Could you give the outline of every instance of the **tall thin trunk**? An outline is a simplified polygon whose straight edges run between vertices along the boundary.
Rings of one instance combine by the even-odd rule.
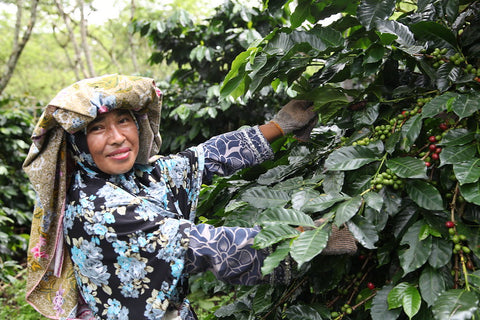
[[[90,49],[88,45],[87,38],[87,20],[85,19],[84,10],[84,1],[82,0],[77,0],[78,7],[80,8],[81,17],[80,18],[80,28],[82,44],[82,47],[86,62],[89,72],[90,77],[94,77],[96,74],[91,57],[90,53]]]
[[[82,74],[84,78],[88,77],[88,74],[85,69],[82,62],[81,56],[81,52],[75,37],[73,30],[71,26],[71,20],[70,18],[65,12],[62,5],[61,0],[55,0],[55,3],[60,15],[63,19],[68,32],[69,37],[73,47],[75,56],[74,63],[75,68],[77,68]],[[79,80],[81,79],[76,79]]]
[[[7,62],[5,69],[0,79],[0,94],[3,92],[11,78],[15,69],[22,52],[30,38],[33,29],[36,21],[37,5],[38,7],[39,0],[34,0],[31,2],[29,22],[20,40],[20,32],[22,27],[23,1],[21,0],[17,0],[17,11],[13,43],[12,51]]]
[[[131,57],[132,62],[135,73],[138,73],[139,71],[137,60],[136,52],[135,49],[135,45],[133,37],[133,34],[130,32],[128,32],[128,41],[130,49]],[[135,5],[135,0],[131,0],[130,13],[130,23],[132,23],[134,18],[136,6]]]

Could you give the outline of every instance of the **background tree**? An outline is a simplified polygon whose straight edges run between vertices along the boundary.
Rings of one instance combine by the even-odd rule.
[[[17,0],[16,3],[17,10],[16,19],[13,35],[13,43],[11,52],[0,79],[0,93],[1,95],[13,74],[19,58],[22,52],[30,38],[33,29],[36,22],[36,13],[39,0],[34,0],[28,5],[21,0]],[[29,8],[29,16],[27,22],[24,21],[24,9]]]

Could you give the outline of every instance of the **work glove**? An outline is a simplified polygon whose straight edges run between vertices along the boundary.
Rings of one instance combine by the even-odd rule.
[[[357,251],[357,242],[355,238],[346,225],[339,228],[333,223],[331,233],[326,246],[321,253],[323,255],[354,255]],[[321,218],[314,221],[314,223],[317,228],[326,223],[325,219]],[[311,230],[314,228],[308,227],[307,227],[301,229],[305,230]]]
[[[283,135],[293,133],[298,140],[305,141],[309,140],[310,134],[318,119],[317,115],[313,109],[313,102],[306,100],[295,100],[295,99],[288,102],[274,117],[271,121],[281,130]]]

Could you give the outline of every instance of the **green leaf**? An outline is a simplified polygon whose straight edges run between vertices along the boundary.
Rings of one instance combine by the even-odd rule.
[[[434,315],[436,319],[463,320],[472,318],[475,312],[478,312],[479,308],[479,303],[478,296],[472,291],[466,291],[459,289],[453,289],[442,293],[435,302],[432,309]]]
[[[460,119],[468,117],[480,109],[480,98],[478,92],[473,94],[462,94],[457,97],[453,102],[452,107],[453,112],[458,115]]]
[[[291,24],[292,24],[292,28],[295,29],[301,25],[306,19],[310,14],[310,9],[311,5],[310,1],[300,1],[296,7],[290,18]]]
[[[375,244],[379,239],[377,231],[374,225],[370,223],[367,219],[359,215],[357,215],[346,223],[350,231],[358,242],[364,247],[368,249],[374,249],[376,248]]]
[[[421,50],[420,46],[415,47],[415,40],[413,34],[407,26],[394,20],[379,20],[376,25],[378,30],[383,33],[387,33],[392,34],[396,36],[396,42],[400,44],[400,45],[403,50],[413,54]]]
[[[290,241],[284,241],[278,245],[275,251],[267,257],[265,259],[263,263],[263,265],[261,269],[263,275],[266,275],[272,273],[277,266],[286,258],[290,251]]]
[[[279,165],[270,169],[266,172],[264,174],[260,175],[257,181],[259,184],[264,185],[269,185],[275,182],[282,181],[285,177],[289,175],[297,169],[295,166],[289,165]]]
[[[476,181],[478,182],[468,184],[464,184],[460,186],[460,192],[467,202],[473,203],[477,205],[480,205],[480,181]]]
[[[349,199],[350,197],[346,195],[342,194],[322,194],[315,198],[311,198],[300,207],[300,210],[306,213],[313,213],[322,211],[327,209],[334,205],[335,203]],[[291,201],[298,201],[298,199],[304,195],[303,190],[301,192],[294,194]]]
[[[417,314],[420,309],[421,303],[421,297],[416,287],[412,286],[409,286],[405,291],[402,300],[403,309],[409,318],[410,319]]]
[[[419,280],[419,287],[423,300],[427,302],[428,306],[432,306],[440,294],[445,291],[446,285],[441,274],[439,270],[435,269],[430,266],[426,266],[422,271]]]
[[[329,230],[326,228],[318,228],[313,230],[309,230],[302,232],[298,238],[294,240],[292,244],[290,253],[292,257],[298,264],[299,268],[305,263],[309,261],[319,254],[326,247],[329,235]]]
[[[290,199],[289,194],[286,192],[279,190],[274,190],[267,187],[254,187],[245,191],[241,196],[241,200],[249,203],[253,206],[260,209],[265,209],[271,207],[277,207],[285,205]]]
[[[439,145],[446,146],[458,146],[467,144],[471,142],[475,139],[475,133],[471,131],[467,130],[469,129],[459,128],[461,129],[454,129],[447,131],[447,132],[440,142]]]
[[[432,241],[432,248],[431,253],[428,259],[430,265],[435,268],[440,268],[446,265],[450,261],[452,254],[452,246],[451,242],[443,239],[433,238]]]
[[[399,251],[399,257],[401,266],[405,274],[407,274],[418,269],[423,265],[424,265],[431,253],[432,243],[431,237],[428,238],[422,241],[420,241],[419,237],[422,226],[424,222],[420,220],[410,227],[405,234],[402,239],[400,245],[408,244],[408,248]]]
[[[383,145],[381,141],[377,141],[374,143],[372,143],[367,146],[350,146],[341,148],[334,151],[329,155],[325,162],[325,167],[329,170],[354,170],[359,168],[366,164],[379,160],[379,158],[383,152]]]
[[[311,217],[300,211],[293,209],[288,209],[280,207],[273,207],[275,208],[270,208],[264,211],[259,218],[259,222],[264,225],[267,224],[284,224],[299,226],[303,226],[316,227]]]
[[[258,286],[257,289],[256,293],[253,299],[252,306],[253,309],[255,313],[259,313],[269,309],[272,308],[272,295],[274,288],[268,285],[264,285],[262,286]]]
[[[480,177],[480,158],[474,158],[472,159],[467,159],[466,161],[459,163],[454,163],[453,168],[455,175],[460,184],[460,185],[477,182]]]
[[[395,158],[387,160],[386,164],[387,168],[391,169],[393,173],[395,173],[398,177],[405,178],[416,178],[425,179],[427,178],[426,173],[426,167],[424,162],[420,159],[412,157],[405,157]]]
[[[402,147],[405,151],[409,151],[411,147],[419,135],[422,128],[422,119],[420,115],[415,115],[406,121],[402,127],[401,131],[402,135],[401,145]]]
[[[410,284],[406,282],[402,282],[397,285],[389,292],[388,296],[388,300],[389,309],[394,309],[402,307],[402,300],[404,293],[410,285]]]
[[[423,118],[431,118],[437,115],[443,111],[450,108],[453,102],[457,98],[458,94],[449,91],[439,96],[435,97],[424,105],[422,109],[422,113],[421,113]]]
[[[445,27],[439,23],[431,21],[422,21],[417,23],[410,26],[410,28],[417,38],[424,41],[432,41],[435,43],[435,47],[440,47],[438,48],[447,47],[456,48],[457,44],[456,37],[451,30]]]
[[[420,180],[414,180],[412,181],[408,180],[405,185],[405,189],[408,195],[416,204],[425,209],[432,210],[443,210],[444,208],[443,201],[440,193],[435,187],[428,183],[424,181]]]
[[[395,8],[395,0],[382,1],[372,0],[362,0],[359,5],[357,9],[357,17],[360,22],[366,29],[368,31],[374,28],[375,24],[379,21],[387,20],[393,13]]]
[[[369,207],[373,209],[378,212],[380,212],[383,206],[384,200],[382,196],[375,192],[367,192],[363,197],[365,201],[367,207]]]
[[[339,204],[335,210],[335,225],[340,226],[351,219],[354,215],[355,216],[363,202],[363,200],[361,196],[358,196],[351,198]]]
[[[281,241],[287,239],[297,236],[300,232],[294,228],[287,225],[270,225],[261,229],[254,239],[254,244],[255,248],[262,249],[260,248],[265,248]]]
[[[321,320],[323,319],[319,313],[313,307],[306,305],[293,305],[288,308],[285,313],[285,319],[294,320]]]
[[[250,57],[251,51],[254,49],[250,49],[239,54],[232,63],[231,69],[225,78],[220,89],[221,97],[225,98],[236,91],[236,98],[245,92],[245,88],[244,82],[246,78],[245,69],[245,65],[248,61]]]
[[[331,104],[332,103],[337,103],[345,105],[349,103],[349,99],[345,93],[344,89],[336,87],[328,86],[323,86],[314,89],[308,92],[308,98],[313,101],[315,107],[319,107]]]
[[[390,310],[388,303],[388,297],[389,293],[392,289],[392,286],[388,285],[383,287],[378,291],[373,299],[372,303],[371,314],[372,320],[393,320],[397,319],[401,311],[400,309],[396,309]]]
[[[468,145],[452,146],[444,147],[440,155],[440,159],[441,167],[445,165],[450,164],[460,163],[475,157],[477,149],[475,144],[466,144]]]

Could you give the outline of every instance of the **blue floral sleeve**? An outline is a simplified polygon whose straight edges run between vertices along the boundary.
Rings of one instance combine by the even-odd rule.
[[[191,228],[189,237],[190,241],[186,256],[185,271],[192,274],[202,272],[209,270],[213,272],[218,279],[233,284],[251,285],[256,284],[262,281],[261,267],[266,256],[266,252],[252,248],[254,238],[260,229],[258,227],[252,228],[228,227],[215,227],[205,224],[199,224]]]
[[[235,131],[213,137],[199,146],[203,149],[205,159],[204,168],[204,177],[209,179],[215,174],[224,176],[228,176],[241,169],[248,167],[253,166],[273,157],[273,152],[268,142],[262,134],[258,126]]]

